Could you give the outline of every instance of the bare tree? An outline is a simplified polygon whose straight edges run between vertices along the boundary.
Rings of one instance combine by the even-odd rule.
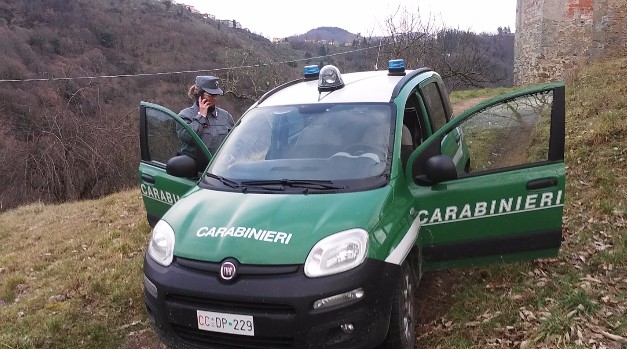
[[[401,58],[405,59],[408,68],[413,69],[426,66],[431,68],[440,73],[451,90],[461,87],[481,87],[501,81],[507,78],[507,73],[494,61],[489,47],[483,44],[477,35],[472,32],[448,29],[441,25],[437,24],[433,18],[421,19],[419,11],[411,11],[400,7],[395,13],[386,19],[385,24],[386,35],[382,40],[381,48],[378,61]]]
[[[507,79],[507,73],[494,60],[489,48],[484,45],[476,34],[467,31],[449,30],[444,30],[438,33],[434,50],[434,61],[443,78],[447,82],[449,89],[453,90],[459,87],[483,87]],[[439,61],[436,57],[440,57]]]
[[[59,202],[97,197],[128,186],[137,164],[137,156],[135,150],[136,138],[136,119],[127,117],[113,118],[108,115],[121,115],[118,111],[104,107],[98,97],[99,86],[89,83],[79,86],[74,83],[50,84],[39,86],[37,93],[29,94],[27,98],[28,111],[18,113],[9,112],[0,130],[2,149],[7,150],[0,153],[0,160],[6,167],[0,174],[0,180],[12,184],[0,190],[1,209],[8,208],[24,202],[39,200],[46,202]]]
[[[283,83],[295,78],[297,73],[291,66],[281,63],[271,63],[270,59],[265,59],[258,57],[256,48],[252,47],[251,48],[240,50],[227,50],[226,55],[226,64],[230,67],[235,67],[227,71],[222,86],[224,87],[225,94],[229,94],[236,98],[254,101],[258,99],[265,93],[271,89]]]
[[[382,43],[380,55],[386,61],[390,59],[404,58],[409,69],[425,66],[432,44],[431,39],[432,35],[437,29],[434,21],[430,17],[426,22],[421,20],[419,14],[419,10],[411,11],[404,7],[399,7],[395,12],[385,20],[385,38],[380,42]]]

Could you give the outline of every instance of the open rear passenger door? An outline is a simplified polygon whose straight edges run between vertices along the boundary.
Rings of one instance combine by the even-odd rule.
[[[406,175],[413,180],[409,188],[414,197],[414,211],[421,223],[419,239],[422,249],[425,270],[431,270],[497,262],[540,258],[557,255],[562,239],[561,232],[565,182],[564,152],[565,128],[565,88],[563,82],[533,87],[489,100],[463,113],[449,122],[423,143],[409,158]],[[451,138],[458,142],[458,157],[470,160],[465,166],[458,166],[442,146]]]

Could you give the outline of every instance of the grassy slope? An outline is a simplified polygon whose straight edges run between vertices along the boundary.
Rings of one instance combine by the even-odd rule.
[[[565,241],[559,258],[533,262],[457,270],[449,274],[453,287],[449,297],[439,297],[444,304],[433,303],[431,307],[438,308],[437,317],[419,328],[419,348],[627,348],[627,148],[627,59],[597,65],[578,73],[567,85],[567,197],[564,222]],[[124,338],[130,333],[142,332],[147,327],[142,298],[142,256],[149,234],[139,192],[134,190],[112,195],[103,199],[50,206],[39,204],[29,205],[0,215],[0,348],[69,347],[100,348],[116,348],[124,345]]]
[[[150,230],[146,222],[139,191],[135,190],[112,195],[100,200],[78,202],[52,206],[33,204],[0,215],[0,341],[0,348],[68,348],[72,347],[99,348],[114,348],[120,345],[126,333],[145,325],[143,304],[141,271],[143,251],[148,239]]]

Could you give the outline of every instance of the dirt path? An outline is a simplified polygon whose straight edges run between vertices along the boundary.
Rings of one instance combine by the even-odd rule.
[[[147,327],[141,330],[132,332],[128,334],[123,343],[118,349],[167,349],[168,347],[159,340],[157,336],[152,330],[146,322]]]
[[[475,98],[469,99],[458,102],[454,104],[453,105],[453,115],[456,116],[460,114],[462,112],[488,99],[488,97],[477,97]]]

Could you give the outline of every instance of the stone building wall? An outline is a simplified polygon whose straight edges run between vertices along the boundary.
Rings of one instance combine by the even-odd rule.
[[[592,60],[602,59],[601,60],[627,56],[627,0],[605,0],[606,6],[599,6],[599,10],[595,12],[595,16],[593,32],[593,40],[595,45],[592,50]]]
[[[519,85],[562,80],[576,67],[594,61],[627,56],[627,0],[517,0],[517,9],[514,68],[514,84]]]

